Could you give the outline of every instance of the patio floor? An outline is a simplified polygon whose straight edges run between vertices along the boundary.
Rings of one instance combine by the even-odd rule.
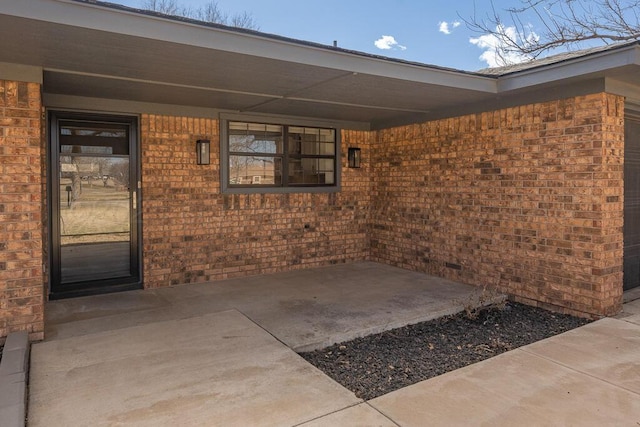
[[[362,401],[309,364],[292,351],[310,350],[357,337],[457,312],[478,297],[478,291],[473,287],[426,275],[371,262],[363,262],[216,282],[52,301],[46,305],[46,340],[32,347],[29,417],[29,425],[63,426],[84,424],[99,425],[296,425],[343,410],[367,425],[394,425],[371,407],[361,407]]]
[[[454,311],[472,299],[473,288],[375,263],[359,263],[208,284],[55,301],[47,305],[48,327],[46,341],[32,345],[28,421],[29,426],[208,425],[243,426],[320,426],[523,425],[635,425],[640,422],[640,382],[638,372],[640,349],[640,300],[627,304],[618,319],[605,319],[365,402],[302,359],[290,348],[313,348],[327,343],[426,319]]]
[[[478,296],[477,288],[443,279],[371,262],[363,262],[206,283],[102,295],[48,302],[46,309],[46,326],[45,336],[47,341],[162,321],[190,318],[232,309],[241,312],[296,352],[321,348],[331,344],[430,319],[460,311]]]

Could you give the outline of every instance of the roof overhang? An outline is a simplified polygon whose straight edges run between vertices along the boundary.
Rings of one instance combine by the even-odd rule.
[[[638,44],[621,49],[498,77],[394,60],[266,34],[156,15],[106,3],[72,0],[3,0],[0,4],[0,63],[0,74],[11,75],[20,74],[19,67],[32,78],[41,69],[45,102],[50,105],[69,103],[95,105],[94,100],[105,100],[113,108],[162,110],[161,106],[192,111],[251,113],[320,119],[351,128],[375,128],[436,118],[521,101],[523,97],[544,97],[545,89],[551,89],[554,96],[558,94],[557,88],[582,92],[598,89],[608,77],[619,88],[640,85]]]

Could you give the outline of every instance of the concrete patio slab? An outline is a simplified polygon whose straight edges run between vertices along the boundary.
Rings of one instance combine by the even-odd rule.
[[[625,304],[639,300],[640,300],[640,287],[636,287],[636,288],[629,290],[623,292],[623,303]]]
[[[597,322],[537,343],[391,393],[368,402],[372,406],[402,426],[443,425],[484,425],[501,426],[524,425],[578,425],[582,426],[633,425],[640,422],[640,395],[635,389],[637,380],[624,380],[620,375],[631,375],[637,379],[640,374],[637,370],[638,350],[635,342],[640,331],[637,326],[616,319],[604,319]],[[579,348],[587,354],[586,359],[579,357],[574,346],[579,344]],[[630,360],[635,360],[636,372],[631,372]],[[608,332],[610,340],[600,336]],[[563,356],[562,349],[570,352]],[[610,358],[613,349],[616,355]],[[598,351],[599,357],[593,357]]]
[[[636,315],[634,315],[627,317],[623,318],[624,321],[638,325],[640,325],[640,314]]]
[[[49,302],[47,341],[32,346],[30,425],[267,425],[311,427],[341,425],[391,426],[396,425],[640,425],[640,390],[639,382],[640,326],[637,302],[625,304],[622,319],[604,319],[566,333],[364,402],[304,361],[283,344],[303,346],[317,343],[334,333],[340,337],[408,323],[460,308],[474,299],[473,288],[377,264],[363,263],[149,291]],[[224,307],[237,307],[261,322],[260,326],[236,310],[224,311]]]
[[[640,396],[640,328],[636,325],[615,319],[606,318],[570,331],[558,336],[526,346],[523,350],[539,356],[564,366],[568,366],[576,370],[638,394]]]
[[[366,335],[431,319],[460,311],[478,298],[478,289],[444,279],[372,262],[355,263],[207,283],[55,301],[47,304],[46,339],[56,339],[174,319],[182,319],[235,308],[267,330],[295,351],[307,351]]]
[[[358,404],[359,399],[309,364],[261,328],[234,310],[181,320],[160,322],[33,344],[29,410],[29,426],[116,425],[157,425],[293,426]]]
[[[370,406],[366,403],[363,403],[328,415],[301,425],[300,427],[334,427],[338,426],[361,427],[397,427],[397,424],[392,421]]]
[[[623,310],[614,318],[620,319],[640,326],[640,299],[635,299],[629,302],[628,302],[623,305]],[[640,288],[636,289],[640,292]],[[632,292],[637,292],[635,290]],[[624,294],[628,294],[628,292]]]
[[[614,318],[623,318],[631,316],[640,314],[640,299],[635,299],[627,303],[623,304],[623,310]]]

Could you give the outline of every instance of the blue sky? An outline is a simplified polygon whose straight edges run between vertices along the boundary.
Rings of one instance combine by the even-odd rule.
[[[219,8],[230,14],[250,12],[259,26],[260,31],[330,45],[336,40],[340,47],[412,61],[470,71],[481,69],[491,65],[491,54],[485,54],[485,60],[480,58],[484,50],[476,44],[471,43],[470,38],[478,38],[478,34],[472,33],[460,20],[459,15],[470,18],[475,12],[479,16],[491,11],[491,2],[486,0],[364,0],[217,0]],[[494,0],[493,4],[498,11],[518,5],[519,0]],[[180,5],[198,8],[210,0],[179,0]],[[142,7],[143,0],[109,0],[115,3],[136,7]]]

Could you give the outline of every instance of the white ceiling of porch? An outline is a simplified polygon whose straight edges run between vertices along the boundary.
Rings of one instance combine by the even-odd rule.
[[[396,61],[267,35],[152,16],[117,6],[70,0],[4,0],[0,5],[0,62],[43,67],[44,93],[209,108],[223,111],[286,115],[365,124],[374,127],[442,116],[445,112],[471,110],[473,106],[497,105],[510,96],[539,92],[541,86],[554,88],[601,79],[610,74],[626,84],[638,85],[638,58],[630,57],[618,64],[568,69],[551,66],[544,70],[547,74],[543,83],[534,80],[543,72],[529,70],[505,79],[417,64]]]

